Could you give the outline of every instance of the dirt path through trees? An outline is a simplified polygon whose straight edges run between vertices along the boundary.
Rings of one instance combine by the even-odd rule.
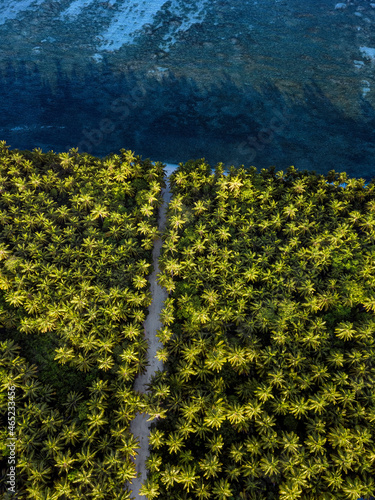
[[[147,358],[148,362],[147,369],[143,375],[139,375],[135,381],[134,389],[143,393],[147,393],[146,385],[150,383],[152,377],[157,370],[163,370],[163,363],[155,357],[157,350],[163,347],[156,336],[157,330],[161,328],[161,323],[159,317],[164,302],[167,297],[167,293],[165,289],[161,288],[156,281],[156,276],[159,271],[158,261],[163,240],[159,239],[155,241],[153,252],[153,262],[154,270],[149,279],[152,297],[152,302],[148,309],[149,313],[144,324],[145,328],[145,333],[149,346]],[[138,454],[135,459],[136,471],[140,476],[132,481],[129,485],[135,499],[146,499],[138,493],[142,483],[146,480],[147,474],[145,463],[149,453],[149,429],[151,422],[146,422],[150,415],[137,413],[130,426],[130,429],[134,436],[139,439],[140,448],[137,450]],[[169,203],[171,196],[169,189],[169,183],[166,179],[167,186],[162,191],[164,202],[160,209],[159,230],[163,231],[166,221],[166,209]]]

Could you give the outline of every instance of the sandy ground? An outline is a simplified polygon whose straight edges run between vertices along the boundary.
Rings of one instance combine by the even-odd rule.
[[[148,309],[149,313],[144,324],[146,337],[148,341],[149,347],[147,359],[148,363],[147,369],[143,375],[139,375],[135,381],[134,389],[143,393],[147,393],[146,385],[150,383],[152,377],[156,371],[163,369],[163,363],[155,357],[157,350],[163,347],[156,336],[157,330],[162,327],[159,317],[164,302],[167,297],[167,293],[165,289],[160,287],[156,280],[156,276],[159,271],[158,261],[163,240],[159,239],[155,241],[153,252],[153,262],[154,270],[149,279],[152,297],[152,302]],[[147,422],[149,414],[141,414],[138,412],[130,425],[130,429],[134,436],[139,439],[140,446],[135,460],[136,470],[138,477],[132,480],[129,486],[132,492],[132,498],[136,499],[145,499],[146,497],[138,493],[142,483],[146,480],[147,476],[146,466],[145,462],[149,454],[149,429],[151,422]],[[163,230],[166,220],[166,209],[171,197],[168,180],[167,181],[167,188],[162,190],[164,202],[160,209],[159,230]]]

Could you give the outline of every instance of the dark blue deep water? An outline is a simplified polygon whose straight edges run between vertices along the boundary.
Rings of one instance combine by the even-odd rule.
[[[100,44],[111,21],[126,16],[124,0],[103,7],[104,2],[91,1],[74,17],[60,17],[76,2],[66,0],[61,3],[41,0],[35,8],[26,9],[13,18],[7,18],[6,6],[17,2],[0,0],[0,138],[14,148],[65,151],[72,147],[102,157],[121,148],[131,149],[144,158],[174,163],[203,157],[213,165],[220,161],[227,165],[254,165],[259,169],[274,165],[281,171],[290,166],[325,173],[332,169],[369,180],[375,176],[375,78],[375,9],[368,0],[339,2],[324,0],[192,1],[189,13],[178,0],[161,4],[132,42],[120,44],[116,50],[102,50]],[[181,27],[196,8],[196,17],[186,30]]]

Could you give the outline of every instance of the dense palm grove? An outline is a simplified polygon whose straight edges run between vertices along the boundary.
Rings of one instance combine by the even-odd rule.
[[[164,234],[159,279],[169,294],[162,313],[163,327],[157,334],[164,346],[157,354],[164,362],[165,370],[154,377],[150,402],[160,407],[161,421],[152,424],[148,479],[142,490],[149,499],[198,500],[272,500],[356,500],[360,497],[367,498],[375,492],[375,342],[375,180],[366,187],[363,179],[349,179],[332,171],[326,176],[306,171],[300,172],[291,167],[284,173],[271,168],[257,173],[255,168],[233,168],[224,176],[221,164],[214,171],[203,161],[182,164],[170,177],[172,199],[168,209],[168,226]]]
[[[162,164],[154,165],[124,150],[100,160],[72,149],[67,153],[10,150],[4,142],[0,142],[0,329],[1,426],[0,443],[3,459],[1,463],[1,489],[4,495],[9,450],[6,445],[8,436],[7,401],[8,388],[15,386],[17,448],[16,499],[130,499],[130,493],[124,485],[136,475],[133,459],[139,446],[128,425],[138,409],[145,408],[141,394],[132,390],[135,377],[145,369],[147,345],[143,325],[151,299],[147,277],[151,270],[151,249],[157,236],[157,211],[162,201],[161,187],[165,186]]]
[[[147,397],[133,390],[134,378],[145,369],[147,345],[142,326],[151,300],[147,278],[152,269],[151,250],[157,236],[157,211],[162,202],[161,187],[165,187],[163,166],[122,150],[101,160],[73,149],[68,153],[11,150],[4,142],[0,142],[0,445],[2,453],[1,486],[5,487],[8,451],[8,387],[16,387],[17,493],[13,498],[51,500],[84,499],[131,499],[126,484],[136,475],[133,460],[139,444],[128,428],[138,409],[160,419],[151,429],[148,479],[142,490],[149,500],[273,500],[355,500],[375,493],[375,342],[375,185],[331,171],[327,176],[289,168],[287,172],[238,168],[225,175],[221,164],[214,171],[202,160],[183,164],[169,177],[172,192],[158,278],[169,294],[161,315],[163,326],[158,335],[164,347],[156,353],[166,369],[156,373]]]

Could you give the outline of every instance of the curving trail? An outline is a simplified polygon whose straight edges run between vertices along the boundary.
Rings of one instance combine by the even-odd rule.
[[[167,297],[167,293],[165,289],[160,287],[156,281],[156,275],[159,271],[158,261],[163,240],[159,239],[155,241],[152,255],[154,271],[149,277],[152,298],[152,302],[148,309],[149,313],[144,323],[145,333],[149,347],[147,357],[148,365],[145,373],[137,377],[134,384],[134,389],[143,393],[147,393],[146,385],[150,383],[152,377],[156,371],[163,369],[163,362],[158,360],[155,356],[158,349],[163,347],[161,343],[156,336],[157,331],[162,326],[159,318],[164,302]],[[139,439],[140,448],[134,461],[136,466],[136,472],[139,473],[139,477],[133,479],[129,485],[132,495],[135,500],[147,498],[138,494],[142,483],[147,479],[147,472],[145,462],[149,453],[149,429],[151,422],[147,422],[149,414],[141,414],[138,412],[130,425],[130,430],[135,437]],[[169,203],[171,196],[168,179],[166,179],[166,188],[161,190],[164,201],[159,210],[159,230],[163,231],[166,221],[166,209]]]

